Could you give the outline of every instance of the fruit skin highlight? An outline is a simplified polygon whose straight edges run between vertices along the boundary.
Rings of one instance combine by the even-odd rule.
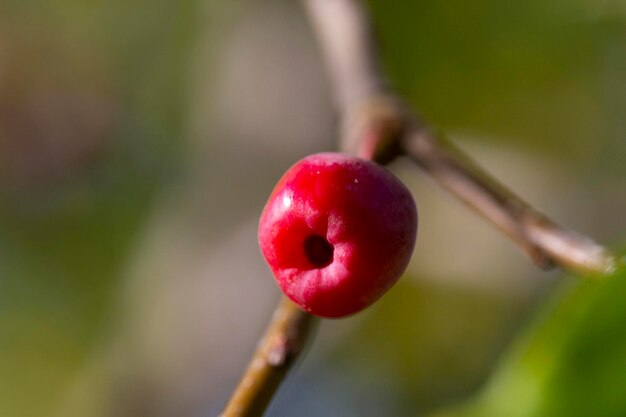
[[[319,153],[304,158],[292,166],[279,181],[266,204],[260,219],[258,234],[260,248],[284,294],[306,311],[321,317],[336,318],[351,315],[369,306],[383,295],[398,279],[407,267],[414,248],[417,229],[417,210],[410,192],[394,175],[376,163],[341,153]]]

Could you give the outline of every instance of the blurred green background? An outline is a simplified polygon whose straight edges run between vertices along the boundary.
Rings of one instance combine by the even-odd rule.
[[[279,294],[256,246],[256,221],[267,196],[281,172],[305,154],[334,148],[336,121],[318,49],[299,4],[291,1],[78,1],[6,0],[0,4],[0,416],[217,416],[260,336]],[[619,275],[599,285],[537,271],[513,245],[402,160],[390,167],[412,188],[421,216],[416,254],[405,278],[374,307],[350,319],[323,322],[305,361],[295,371],[269,411],[271,416],[621,416],[625,414],[626,340],[626,289]],[[428,119],[499,178],[548,215],[609,245],[623,244],[626,225],[626,1],[620,0],[531,1],[506,4],[495,1],[415,2],[394,0],[369,3],[391,83]]]

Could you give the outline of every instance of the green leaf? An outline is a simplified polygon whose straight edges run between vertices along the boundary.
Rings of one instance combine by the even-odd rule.
[[[606,277],[568,281],[551,305],[543,311],[536,321],[505,356],[500,366],[483,391],[471,403],[436,414],[439,416],[485,416],[529,417],[626,416],[626,304],[626,268],[622,268],[611,275]]]

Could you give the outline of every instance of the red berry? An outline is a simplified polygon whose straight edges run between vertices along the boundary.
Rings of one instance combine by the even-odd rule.
[[[262,213],[259,226],[259,243],[263,254],[283,292],[304,310],[321,317],[342,317],[358,312],[376,301],[394,284],[406,268],[413,252],[417,228],[417,214],[415,204],[407,188],[387,170],[372,162],[340,153],[322,153],[309,156],[299,161],[286,172],[274,189]]]

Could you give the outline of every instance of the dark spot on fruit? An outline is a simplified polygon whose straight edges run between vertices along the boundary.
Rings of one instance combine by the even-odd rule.
[[[324,267],[331,263],[333,259],[334,248],[325,238],[319,235],[309,235],[304,241],[304,251],[307,258],[312,265],[318,268]]]

